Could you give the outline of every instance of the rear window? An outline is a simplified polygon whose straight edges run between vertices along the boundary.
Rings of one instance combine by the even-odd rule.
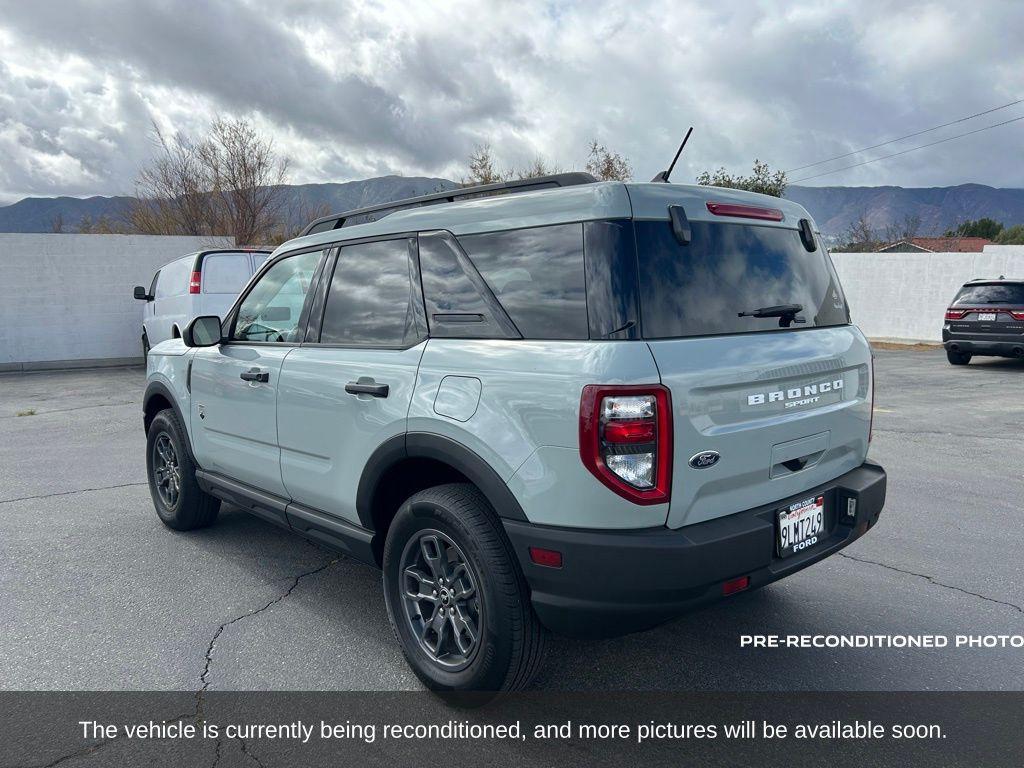
[[[969,285],[962,287],[954,301],[954,305],[999,304],[1013,304],[1019,306],[1024,306],[1024,284],[1007,284],[985,284]]]
[[[780,317],[738,316],[742,313],[775,306],[799,304],[802,308],[789,327],[793,329],[842,325],[849,323],[845,299],[827,253],[820,246],[814,253],[805,250],[797,230],[727,223],[691,222],[691,242],[681,246],[667,221],[637,221],[636,230],[643,335],[647,338],[670,338],[780,330]]]
[[[248,253],[218,253],[205,256],[202,263],[202,289],[205,294],[237,294],[249,279],[251,272]]]

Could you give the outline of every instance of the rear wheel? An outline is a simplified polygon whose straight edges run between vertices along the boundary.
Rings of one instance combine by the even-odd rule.
[[[188,530],[209,525],[216,519],[220,505],[220,501],[202,491],[195,478],[195,466],[186,447],[186,436],[173,409],[161,410],[154,418],[147,433],[147,469],[150,491],[157,514],[165,525],[177,530]]]
[[[972,353],[963,352],[952,350],[947,350],[947,358],[950,364],[955,365],[967,365],[970,361],[972,357]]]
[[[546,634],[530,604],[527,585],[497,515],[480,492],[470,484],[449,484],[421,491],[408,499],[400,508],[388,532],[384,554],[384,591],[390,622],[409,665],[425,686],[436,691],[505,691],[525,688],[542,665]]]

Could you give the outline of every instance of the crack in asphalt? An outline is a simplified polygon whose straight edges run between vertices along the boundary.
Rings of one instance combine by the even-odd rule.
[[[942,430],[903,429],[888,427],[881,427],[875,426],[873,431],[884,433],[930,436],[970,438],[988,441],[994,440],[1001,441],[1010,441],[1019,442],[1019,438],[998,435],[957,432]]]
[[[0,499],[0,504],[4,504],[30,500],[36,500],[106,490],[148,485],[148,482],[135,482],[129,483],[107,486],[74,490],[6,499]]]
[[[64,408],[59,408],[44,410],[40,410],[31,415],[35,416],[39,416],[48,414],[69,412],[97,408],[114,407],[137,404],[141,404],[140,401],[132,401],[97,404]],[[0,416],[1,419],[26,418],[15,415],[9,415],[7,416]]]
[[[973,592],[960,587],[939,581],[933,576],[904,569],[881,562],[853,556],[844,552],[837,552],[838,556],[857,562],[874,565],[900,573],[924,579],[933,585],[941,587],[989,602],[1011,608],[1024,614],[1024,607],[1005,601],[989,597],[982,594]]]
[[[306,578],[324,571],[342,559],[337,557],[313,569],[294,576],[290,585],[283,593],[261,607],[235,617],[221,624],[214,633],[208,645],[204,659],[204,666],[200,676],[201,687],[196,693],[196,707],[195,716],[205,720],[203,707],[204,701],[204,695],[210,684],[209,677],[213,660],[215,644],[224,631],[233,624],[261,613],[284,600],[296,589],[301,581]],[[241,750],[244,756],[262,768],[263,764],[254,754],[248,751],[248,747],[244,739],[239,739]],[[223,743],[223,738],[218,735],[216,742],[215,756],[211,768],[216,768],[221,759]]]
[[[303,579],[322,572],[341,559],[337,557],[311,570],[294,576],[291,584],[284,593],[271,600],[261,607],[235,617],[220,625],[214,633],[209,643],[205,656],[205,661],[203,669],[200,675],[201,688],[197,692],[197,699],[201,705],[202,694],[209,688],[209,676],[213,659],[215,644],[226,628],[238,622],[264,612],[290,595]]]
[[[204,719],[203,706],[203,696],[210,684],[209,678],[216,642],[227,627],[245,619],[258,615],[287,598],[298,586],[302,580],[322,572],[338,562],[342,558],[336,557],[317,567],[294,576],[288,588],[281,594],[260,607],[235,617],[221,624],[214,633],[208,645],[204,658],[204,666],[200,676],[201,687],[196,693],[196,707],[191,716]],[[52,768],[72,759],[89,756],[118,740],[118,738],[104,740],[68,754],[63,755],[48,763],[36,767],[38,768]],[[264,763],[250,751],[245,740],[239,739],[241,752],[246,758],[262,768]],[[222,757],[223,737],[218,735],[216,741],[213,768],[218,765]],[[184,720],[189,715],[181,715],[174,719]],[[137,483],[129,485],[137,485],[146,483]],[[53,495],[68,495],[66,494],[49,494]]]

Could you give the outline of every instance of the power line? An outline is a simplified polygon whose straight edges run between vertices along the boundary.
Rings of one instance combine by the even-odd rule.
[[[960,134],[897,152],[817,174],[796,179],[789,183],[793,184],[865,165],[882,160],[891,158],[936,145],[1019,121],[1024,119],[1024,115],[1015,118]]]
[[[1015,101],[961,118],[956,120],[909,134],[860,149],[802,166],[786,170],[787,174],[827,163],[836,160],[848,157],[893,143],[937,130],[942,128],[961,123],[974,118],[1024,103],[1024,98]]]

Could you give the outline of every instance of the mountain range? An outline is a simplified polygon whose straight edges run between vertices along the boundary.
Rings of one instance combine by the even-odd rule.
[[[989,217],[1008,225],[1024,223],[1024,189],[991,187],[978,184],[963,184],[958,186],[925,188],[881,187],[788,187],[786,197],[804,206],[812,215],[824,234],[832,240],[840,240],[852,222],[864,215],[874,230],[882,234],[889,225],[899,226],[909,217],[920,218],[919,235],[938,234],[966,220]],[[286,209],[312,211],[320,209],[337,212],[452,188],[457,183],[443,178],[385,176],[353,182],[289,185]],[[65,232],[74,232],[82,218],[95,219],[105,216],[117,221],[131,202],[131,197],[95,197],[84,198],[63,197],[49,198],[30,197],[0,208],[0,232],[53,232],[57,221]]]

